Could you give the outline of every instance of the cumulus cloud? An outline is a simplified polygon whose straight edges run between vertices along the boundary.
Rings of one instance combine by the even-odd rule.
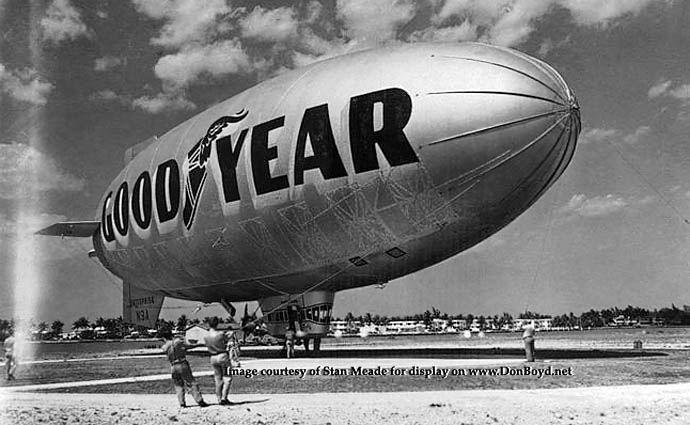
[[[106,71],[125,64],[125,59],[112,56],[106,56],[99,58],[95,59],[94,64],[94,71]]]
[[[298,22],[295,10],[288,7],[284,7],[268,10],[260,6],[256,6],[251,13],[242,19],[240,22],[243,37],[268,42],[278,42],[290,39],[297,36]]]
[[[441,28],[431,27],[416,31],[410,35],[410,41],[416,41],[450,42],[472,41],[477,39],[477,26],[472,24],[470,21],[466,20],[459,25],[449,26]]]
[[[522,1],[516,1],[510,6],[505,7],[502,11],[502,13],[492,26],[488,33],[488,37],[493,43],[504,46],[513,46],[525,41],[534,30],[534,21],[543,15],[550,9],[551,5],[546,1],[520,0]]]
[[[655,0],[509,0],[503,2],[479,0],[441,0],[435,2],[437,12],[430,17],[433,27],[426,30],[429,34],[448,27],[454,21],[467,21],[476,27],[477,39],[495,44],[506,46],[515,46],[527,40],[535,28],[535,24],[556,6],[564,8],[570,12],[576,24],[584,26],[600,25],[605,26],[613,23],[619,18],[638,14]],[[547,50],[551,47],[547,44],[542,47]]]
[[[587,128],[581,133],[579,139],[579,143],[583,144],[594,143],[598,143],[603,142],[612,141],[620,137],[622,133],[616,129]]]
[[[197,0],[133,0],[136,10],[153,19],[166,21],[158,36],[151,40],[152,44],[170,48],[180,47],[192,42],[206,42],[230,28],[224,19],[233,11],[226,0],[205,0],[201,6]]]
[[[47,97],[54,87],[51,83],[41,80],[35,71],[31,69],[12,71],[6,69],[4,65],[0,64],[0,91],[9,94],[13,99],[37,105],[44,105],[47,101]]]
[[[264,75],[309,64],[315,61],[395,41],[482,41],[507,46],[514,46],[527,41],[541,20],[548,19],[549,14],[559,8],[570,11],[576,25],[611,24],[621,17],[640,13],[651,1],[630,0],[630,4],[617,0],[610,2],[587,0],[579,2],[567,0],[507,0],[497,1],[475,0],[430,0],[424,4],[410,0],[336,0],[334,10],[327,10],[319,1],[313,0],[271,9],[264,6],[234,7],[228,0],[208,0],[201,9],[195,0],[132,0],[137,11],[151,19],[162,21],[162,28],[150,43],[166,48],[165,54],[155,65],[154,72],[163,83],[163,93],[169,98],[207,77],[215,77],[233,74],[254,74]],[[568,37],[561,41],[545,40],[539,51],[543,54],[569,41]],[[257,46],[256,42],[266,43],[270,46]]]
[[[571,36],[569,35],[563,39],[557,42],[549,38],[542,41],[538,50],[536,54],[540,57],[544,57],[549,54],[552,50],[560,48],[569,44],[571,40]]]
[[[133,108],[137,108],[152,114],[157,114],[162,112],[194,109],[197,105],[178,94],[174,94],[160,93],[154,97],[149,96],[145,96],[134,99],[131,104]]]
[[[80,11],[71,4],[69,0],[54,0],[46,10],[46,16],[40,20],[44,39],[55,44],[59,44],[66,41],[76,40],[80,37],[91,37],[91,33],[86,25],[82,20]]]
[[[656,84],[649,89],[648,93],[648,97],[651,99],[659,97],[665,94],[668,90],[672,83],[672,80],[661,80]]]
[[[164,56],[156,64],[154,70],[156,76],[165,82],[177,87],[184,87],[197,80],[203,75],[209,75],[213,77],[247,71],[252,69],[254,65],[249,56],[245,51],[238,40],[228,40],[206,45],[190,45],[176,53]]]
[[[624,142],[628,144],[634,144],[647,139],[652,135],[652,128],[648,126],[640,126],[631,133],[626,133],[620,130],[611,128],[607,129],[597,128],[586,128],[581,134],[578,141],[582,144],[609,142]]]
[[[185,110],[190,110],[196,108],[195,104],[184,97],[183,93],[177,93],[165,92],[154,95],[147,95],[134,98],[130,95],[120,94],[112,90],[108,89],[95,92],[90,95],[90,100],[94,102],[103,103],[115,103],[133,109],[138,109],[151,114],[157,114],[167,112]]]
[[[530,0],[515,0],[503,2],[490,2],[479,0],[446,0],[431,20],[437,30],[443,30],[448,22],[460,19],[474,26],[477,39],[495,44],[507,46],[513,46],[526,40],[533,31],[536,20],[548,12],[553,5],[553,0],[536,1]]]
[[[373,42],[394,39],[399,28],[408,22],[414,17],[416,11],[415,2],[407,0],[381,0],[377,1],[363,0],[337,0],[337,18],[343,22],[348,37],[352,39],[368,40]]]
[[[685,105],[690,105],[690,84],[681,84],[673,87],[673,82],[670,80],[662,80],[650,88],[648,92],[648,97],[651,99],[662,97],[670,98],[681,101]]]
[[[625,135],[623,139],[624,142],[630,144],[635,144],[646,139],[651,135],[652,131],[651,127],[647,126],[639,126],[633,133]]]
[[[100,102],[111,102],[118,103],[122,105],[131,105],[132,101],[131,96],[123,95],[119,94],[112,90],[107,89],[92,93],[89,97],[91,101]]]
[[[571,198],[567,204],[560,209],[560,213],[570,215],[578,215],[584,217],[595,217],[608,215],[620,211],[628,205],[628,202],[621,197],[616,195],[608,194],[604,196],[596,196],[592,198],[588,198],[583,194],[576,194]]]
[[[26,144],[12,143],[14,144],[0,144],[0,199],[20,199],[29,197],[37,193],[54,190],[65,191],[81,191],[85,186],[85,181],[62,170],[54,159]]]
[[[577,23],[581,25],[606,25],[610,24],[615,20],[622,17],[639,14],[646,7],[658,0],[560,0],[562,6],[568,9]]]

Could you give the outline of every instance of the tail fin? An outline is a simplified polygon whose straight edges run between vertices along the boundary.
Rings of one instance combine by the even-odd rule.
[[[131,282],[123,281],[123,320],[128,323],[149,328],[154,328],[162,307],[165,296],[133,286]]]

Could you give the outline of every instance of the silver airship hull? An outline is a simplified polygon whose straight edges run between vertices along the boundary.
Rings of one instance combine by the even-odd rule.
[[[271,299],[270,305],[290,295],[322,290],[331,305],[333,292],[392,280],[432,265],[468,249],[501,229],[532,205],[562,174],[572,158],[580,128],[580,112],[573,94],[558,73],[545,63],[513,50],[471,43],[403,45],[356,53],[318,63],[264,82],[206,111],[168,132],[136,156],[115,180],[100,203],[100,232],[93,237],[97,255],[110,271],[139,288],[177,298],[202,301]],[[330,150],[321,149],[319,143],[330,143]],[[220,139],[222,128],[232,129]]]

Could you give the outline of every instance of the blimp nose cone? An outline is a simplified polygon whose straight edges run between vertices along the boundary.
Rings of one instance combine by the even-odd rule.
[[[500,204],[500,208],[505,209],[508,202],[514,210],[523,210],[551,185],[564,171],[572,157],[580,129],[580,111],[576,98],[562,77],[548,64],[515,50],[480,44],[470,44],[433,52],[427,65],[435,77],[428,82],[423,96],[418,96],[416,105],[424,112],[419,114],[427,123],[420,138],[424,140],[419,147],[422,160],[430,165],[430,173],[442,194],[455,203],[462,203],[462,195],[471,189],[480,194],[470,197],[472,205],[463,205],[464,211],[478,207],[484,211]]]

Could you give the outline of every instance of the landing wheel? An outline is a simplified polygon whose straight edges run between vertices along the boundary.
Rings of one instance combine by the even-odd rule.
[[[310,351],[309,344],[309,339],[307,338],[305,338],[302,340],[305,351],[308,352]]]
[[[321,337],[315,337],[314,340],[313,350],[314,352],[318,352],[320,351]]]

